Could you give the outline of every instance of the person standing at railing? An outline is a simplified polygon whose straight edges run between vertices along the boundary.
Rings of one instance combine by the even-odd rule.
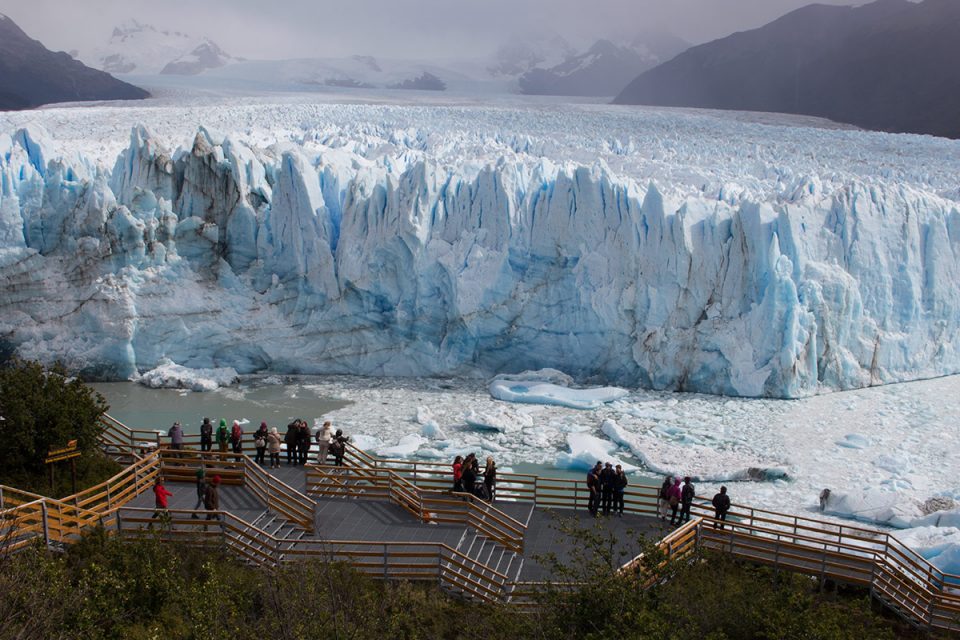
[[[615,472],[611,463],[607,462],[599,475],[600,488],[603,514],[605,516],[609,516],[613,502],[613,496],[615,477]]]
[[[209,417],[205,417],[200,428],[200,438],[201,452],[208,452],[212,449],[213,433],[213,425],[212,425]]]
[[[330,450],[333,454],[335,458],[335,466],[343,466],[343,460],[346,450],[346,444],[350,441],[349,437],[344,435],[341,429],[337,429],[331,443]]]
[[[486,466],[484,472],[484,486],[487,500],[492,503],[494,499],[496,484],[496,464],[491,455],[486,460]]]
[[[168,499],[173,494],[166,489],[160,476],[158,476],[153,489],[155,496],[155,511],[150,518],[155,519],[167,517]],[[153,525],[152,521],[147,528],[152,528]]]
[[[675,478],[673,484],[668,491],[668,495],[669,505],[671,509],[671,515],[670,524],[673,526],[677,524],[678,511],[682,498],[682,490],[679,478]]]
[[[681,492],[681,507],[679,519],[679,523],[689,522],[690,518],[690,511],[693,500],[695,496],[695,486],[693,485],[691,477],[687,476],[684,479],[684,483]]]
[[[225,453],[228,451],[229,435],[229,431],[227,427],[225,419],[221,418],[217,432],[216,437],[220,453]]]
[[[587,473],[587,486],[589,494],[588,503],[588,510],[593,517],[597,517],[600,504],[600,484],[599,475],[603,468],[602,462],[598,461],[594,467]]]
[[[330,421],[325,421],[321,429],[317,434],[316,439],[318,447],[317,459],[317,463],[321,465],[326,465],[332,436],[333,435],[332,426]]]
[[[206,487],[204,497],[204,506],[208,513],[206,517],[206,521],[213,520],[221,520],[221,515],[215,512],[219,511],[219,487],[221,480],[220,475],[214,475],[210,483]],[[205,524],[204,531],[207,528]]]
[[[231,426],[230,439],[233,453],[241,455],[243,454],[242,445],[243,431],[239,421],[234,420],[232,427]],[[237,456],[236,461],[241,462],[241,457]]]
[[[624,511],[624,500],[625,490],[628,485],[628,479],[620,464],[616,465],[613,492],[613,510],[617,512],[622,518]]]
[[[267,437],[267,441],[270,457],[270,469],[280,468],[280,458],[281,444],[282,440],[277,428],[273,427]]]
[[[297,460],[299,465],[304,465],[308,462],[309,451],[311,444],[311,435],[308,423],[302,419],[298,421],[297,444],[297,449],[298,455]]]
[[[288,428],[284,438],[284,442],[286,446],[286,464],[289,466],[295,464],[297,453],[297,444],[298,422],[299,421],[295,420],[288,424]]]
[[[727,493],[727,488],[722,486],[719,493],[713,497],[712,502],[715,512],[715,517],[714,528],[724,529],[724,523],[731,505],[731,501]]]
[[[452,465],[453,475],[453,492],[463,492],[462,474],[463,472],[463,456],[457,455]]]
[[[182,449],[183,445],[183,430],[180,422],[176,420],[168,432],[168,437],[169,435],[171,449],[176,450]]]
[[[472,452],[464,459],[461,477],[461,482],[463,491],[470,494],[474,494],[477,475],[473,464],[474,460]]]
[[[200,510],[204,505],[204,498],[207,485],[205,471],[205,467],[202,463],[198,468],[195,474],[196,480],[197,502],[193,508],[194,512]],[[199,518],[197,513],[193,513],[190,518],[197,519]]]
[[[669,512],[669,492],[673,483],[674,477],[668,475],[665,478],[660,488],[658,496],[658,508],[660,519],[664,522]]]
[[[262,466],[264,463],[267,444],[268,428],[266,422],[261,422],[261,423],[258,429],[254,434],[254,442],[256,450],[255,459],[255,463]]]

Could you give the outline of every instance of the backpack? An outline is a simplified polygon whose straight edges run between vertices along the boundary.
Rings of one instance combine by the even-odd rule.
[[[242,436],[242,431],[239,425],[236,424],[232,426],[231,436],[234,441],[239,441]]]
[[[266,447],[266,440],[264,437],[260,436],[255,439],[255,447],[258,448],[262,448]]]
[[[669,498],[669,503],[671,507],[675,507],[679,505],[680,499],[675,495],[674,495]]]
[[[684,484],[682,491],[682,501],[686,504],[691,503],[695,495],[695,487],[691,484]]]

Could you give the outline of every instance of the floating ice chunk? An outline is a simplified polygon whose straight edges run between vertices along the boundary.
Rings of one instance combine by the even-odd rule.
[[[862,493],[848,493],[832,492],[827,499],[824,506],[824,512],[830,515],[899,528],[909,527],[922,513],[918,505],[904,500],[898,493],[870,489]]]
[[[616,387],[602,387],[587,389],[574,389],[536,379],[521,379],[521,373],[506,379],[498,375],[490,384],[489,388],[491,396],[498,400],[514,402],[552,405],[585,410],[594,409],[629,395],[628,390]]]
[[[374,436],[363,434],[354,434],[350,436],[352,444],[365,451],[370,451],[377,450],[384,445],[381,439]]]
[[[407,457],[413,455],[421,446],[427,442],[426,438],[418,434],[411,434],[401,438],[397,445],[378,449],[377,453],[382,456],[387,457]]]
[[[471,410],[464,418],[466,424],[476,429],[488,431],[495,431],[504,433],[517,431],[523,428],[527,428],[532,427],[534,423],[532,417],[525,414],[517,414],[506,412],[492,413],[479,413]]]
[[[835,442],[836,445],[846,448],[855,449],[867,449],[871,444],[870,440],[865,436],[858,434],[846,434],[842,439]]]
[[[435,420],[430,420],[423,424],[421,431],[421,435],[426,438],[434,440],[446,440],[446,435]]]
[[[939,511],[917,518],[910,523],[912,527],[952,527],[960,529],[960,508],[948,509],[950,510]]]
[[[152,388],[184,388],[196,391],[211,391],[223,386],[228,386],[234,384],[238,381],[238,372],[231,367],[202,369],[192,369],[176,364],[172,360],[164,358],[160,360],[157,367],[141,375],[136,379],[139,383]]]
[[[931,563],[946,573],[960,574],[960,528],[955,527],[917,526],[897,533],[895,537]]]
[[[611,454],[618,448],[615,443],[584,433],[574,433],[567,436],[569,452],[560,453],[555,460],[555,466],[560,469],[579,470],[586,471],[594,467],[597,461],[605,463],[609,462],[615,465],[620,464],[625,472],[632,472],[638,470],[638,467],[628,464]]]
[[[878,457],[873,463],[876,467],[898,475],[910,472],[912,467],[909,455],[903,452],[885,454]]]

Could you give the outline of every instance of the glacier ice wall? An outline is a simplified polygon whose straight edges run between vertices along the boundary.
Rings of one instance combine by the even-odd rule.
[[[666,181],[619,175],[604,163],[554,162],[518,147],[495,158],[458,164],[423,153],[416,133],[398,153],[374,155],[356,151],[358,145],[276,144],[259,147],[200,128],[191,145],[171,152],[140,125],[116,159],[56,153],[57,142],[37,127],[0,136],[0,338],[26,357],[60,361],[94,375],[122,378],[153,367],[165,357],[189,367],[233,367],[238,370],[377,375],[475,375],[554,367],[580,378],[634,386],[748,396],[789,397],[960,372],[960,205],[948,195],[897,182],[849,179],[827,192],[815,176],[793,178],[778,199],[670,188]]]

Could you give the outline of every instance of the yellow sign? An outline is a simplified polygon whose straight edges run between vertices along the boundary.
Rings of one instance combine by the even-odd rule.
[[[78,442],[75,438],[74,440],[69,441],[66,447],[56,448],[57,449],[52,448],[48,451],[48,455],[45,460],[46,464],[70,459],[81,456],[81,452],[77,450]]]

